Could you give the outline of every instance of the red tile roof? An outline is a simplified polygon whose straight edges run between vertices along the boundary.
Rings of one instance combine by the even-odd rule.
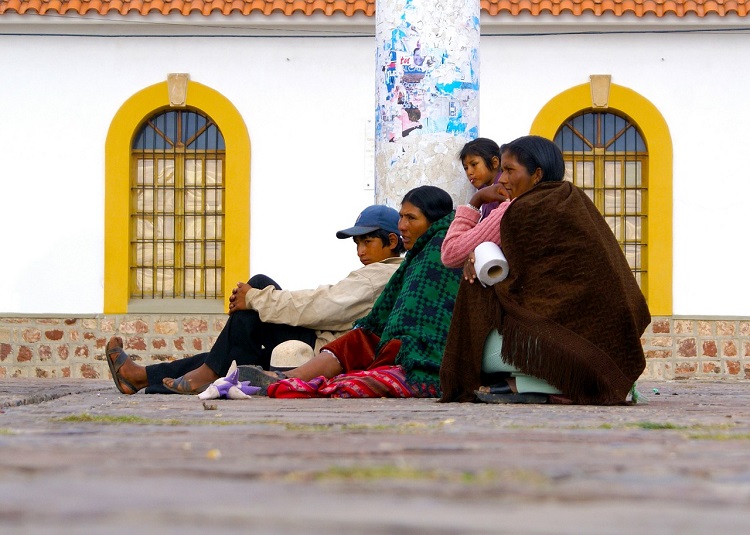
[[[206,16],[213,14],[259,14],[268,15],[279,13],[290,15],[301,13],[305,15],[319,14],[331,15],[340,13],[350,17],[359,14],[373,16],[375,12],[375,0],[46,0],[0,0],[0,15],[5,13],[32,14],[121,14],[180,14],[184,15],[199,14]],[[734,14],[743,17],[748,14],[750,0],[480,0],[481,10],[492,16],[503,14],[517,15],[527,13],[532,15],[549,14],[556,15],[568,13],[575,15],[589,14],[598,15],[611,14],[616,16],[631,14],[640,17],[650,13],[659,17],[670,14],[679,17],[690,15],[701,17],[712,14],[721,16]]]

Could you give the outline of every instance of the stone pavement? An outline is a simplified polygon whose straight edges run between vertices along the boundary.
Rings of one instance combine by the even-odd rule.
[[[148,395],[122,396],[110,382],[91,380],[1,379],[0,387],[0,534],[240,533],[298,534],[581,534],[668,535],[748,533],[750,522],[750,381],[641,382],[638,388],[650,399],[647,405],[613,407],[525,405],[440,404],[432,400],[280,400],[261,398],[240,401],[214,400],[208,411],[196,397]]]

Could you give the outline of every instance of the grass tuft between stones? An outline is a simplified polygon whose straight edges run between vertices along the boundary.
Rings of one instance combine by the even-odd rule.
[[[172,426],[187,425],[241,425],[245,422],[222,420],[207,420],[189,421],[174,419],[154,419],[128,415],[94,415],[87,413],[82,413],[77,415],[73,415],[51,419],[54,421],[66,423],[86,423],[109,424],[161,425]]]

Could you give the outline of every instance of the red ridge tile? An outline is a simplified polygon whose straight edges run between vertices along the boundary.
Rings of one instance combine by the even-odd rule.
[[[375,12],[375,0],[50,0],[0,0],[0,15],[6,13],[29,14],[78,14],[83,15],[95,13],[102,15],[113,13],[124,15],[135,13],[145,15],[153,13],[190,15],[199,14],[206,16],[218,13],[224,15],[257,13],[268,15],[280,12],[288,16],[300,13],[308,16],[318,13],[326,15],[343,14],[349,17],[361,14],[371,17]],[[480,0],[481,10],[492,16],[504,13],[515,15],[526,13],[536,16],[543,14],[559,15],[565,13],[571,13],[576,16],[589,13],[599,16],[609,14],[620,16],[631,13],[640,18],[649,14],[659,17],[670,15],[681,17],[690,15],[701,17],[712,15],[726,16],[732,14],[743,17],[748,15],[750,0]]]

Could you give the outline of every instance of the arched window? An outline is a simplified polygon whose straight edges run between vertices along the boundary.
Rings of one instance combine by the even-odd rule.
[[[224,256],[224,175],[225,146],[223,136],[210,117],[194,109],[168,110],[153,116],[144,123],[134,138],[131,152],[130,269],[130,299],[219,299],[223,298]]]
[[[142,89],[125,101],[112,119],[105,146],[104,313],[111,314],[142,312],[217,313],[226,312],[226,300],[238,280],[246,280],[249,272],[250,172],[250,140],[242,117],[232,103],[216,90],[187,78],[184,102],[174,102],[170,78]],[[168,273],[158,267],[171,268],[164,259],[172,254],[185,263],[171,274],[173,281],[165,289],[165,295],[184,286],[186,297],[166,298],[146,298],[148,277],[154,292],[160,291],[158,282]],[[152,237],[150,251],[137,237],[139,202],[143,220],[148,209],[150,221],[144,221],[141,237],[146,238],[148,232],[163,236],[164,249],[159,250],[160,243]],[[159,228],[169,217],[168,202],[174,203],[174,232],[170,234]],[[178,277],[188,277],[196,269],[202,270],[198,278],[192,278],[192,286],[179,284]],[[137,273],[140,267],[144,298],[131,297],[138,294]],[[180,180],[184,189],[180,192],[174,188]],[[138,243],[142,244],[142,258],[138,258]],[[183,238],[178,240],[180,224],[183,229]],[[208,211],[199,211],[198,205],[207,207]],[[217,296],[211,299],[209,291]],[[154,183],[146,187],[147,180]]]
[[[646,200],[648,180],[647,150],[643,138],[636,125],[626,118],[615,113],[600,111],[587,111],[569,118],[557,131],[554,140],[563,152],[566,166],[566,179],[583,189],[601,212],[615,235],[643,292],[647,293],[647,204]]]

